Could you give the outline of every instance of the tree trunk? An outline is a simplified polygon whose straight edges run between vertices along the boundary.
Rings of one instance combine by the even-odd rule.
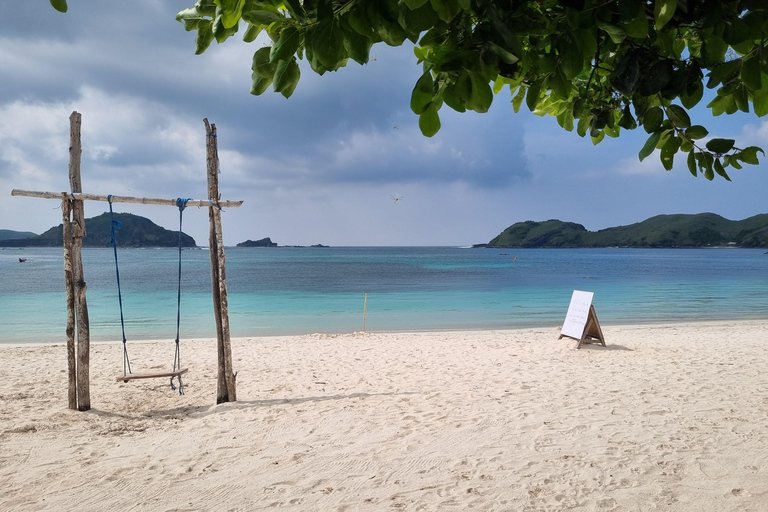
[[[67,324],[66,328],[67,344],[68,370],[68,409],[77,410],[77,387],[75,344],[75,312],[74,289],[72,270],[71,247],[72,243],[70,222],[71,206],[69,199],[63,193],[62,201],[63,235],[64,267],[67,305]]]
[[[208,120],[204,119],[206,130],[206,141],[208,192],[209,198],[213,204],[209,207],[209,250],[211,262],[213,303],[217,330],[218,366],[217,393],[217,403],[236,401],[236,375],[232,369],[231,342],[228,315],[228,303],[225,270],[225,259],[221,221],[221,211],[218,202],[219,198],[218,187],[218,159],[216,126],[209,124]]]
[[[74,298],[76,315],[77,337],[77,394],[78,410],[83,411],[90,410],[89,367],[89,322],[86,295],[86,285],[84,277],[81,251],[83,238],[86,233],[84,205],[82,200],[77,200],[73,202],[72,225],[72,275],[74,283]],[[75,193],[82,192],[82,187],[80,171],[81,155],[81,115],[74,111],[70,117],[70,152],[69,175],[71,191]]]

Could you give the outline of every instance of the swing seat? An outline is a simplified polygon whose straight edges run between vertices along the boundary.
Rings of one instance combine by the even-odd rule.
[[[128,381],[142,379],[158,378],[169,377],[180,377],[183,373],[189,372],[187,368],[176,371],[167,372],[147,373],[134,373],[117,377],[116,380],[117,382],[122,381],[127,383]]]

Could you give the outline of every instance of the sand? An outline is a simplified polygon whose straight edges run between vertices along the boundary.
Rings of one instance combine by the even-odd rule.
[[[577,351],[575,340],[558,339],[558,327],[503,331],[345,334],[235,339],[232,344],[239,402],[215,406],[216,350],[212,340],[183,341],[182,362],[189,367],[183,397],[169,389],[167,379],[117,383],[114,378],[122,372],[122,344],[93,344],[91,353],[92,411],[78,412],[66,409],[66,350],[64,345],[0,346],[0,510],[105,510],[138,511],[193,510],[395,511],[426,510],[535,511],[543,510],[714,511],[766,511],[768,503],[768,320],[667,325],[603,326],[608,347],[588,346]],[[173,360],[173,341],[129,344],[134,372],[168,369]]]

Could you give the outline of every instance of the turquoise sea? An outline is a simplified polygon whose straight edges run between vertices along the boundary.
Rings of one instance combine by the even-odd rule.
[[[396,331],[560,326],[564,318],[573,289],[592,291],[598,317],[603,325],[628,323],[681,322],[698,320],[768,318],[768,256],[760,249],[479,249],[448,247],[345,247],[337,248],[226,248],[231,335],[244,336],[355,332],[363,329],[364,295],[368,293],[366,321],[367,331]],[[62,251],[58,248],[0,249],[0,343],[61,342],[65,340],[66,311]],[[118,254],[127,339],[175,339],[177,249],[121,249]],[[120,321],[112,248],[83,250],[92,341],[121,340]],[[185,249],[182,254],[181,338],[215,337],[208,253],[206,249]]]

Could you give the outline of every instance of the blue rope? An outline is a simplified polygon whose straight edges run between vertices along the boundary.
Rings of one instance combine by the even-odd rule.
[[[174,372],[181,369],[180,354],[179,346],[180,340],[180,313],[181,291],[182,265],[182,232],[183,212],[186,207],[187,203],[192,198],[177,198],[176,203],[180,213],[179,218],[178,265],[177,311],[177,330],[175,342],[176,346],[173,369]],[[179,384],[179,394],[184,395],[181,375],[178,376]],[[170,380],[171,389],[175,391],[174,381],[174,376]]]
[[[131,372],[130,363],[128,356],[127,349],[124,322],[124,318],[121,294],[119,271],[117,252],[116,229],[120,229],[120,222],[115,220],[113,215],[112,200],[112,195],[108,195],[107,199],[108,199],[110,214],[110,244],[113,248],[115,263],[120,313],[124,359],[124,376]]]

